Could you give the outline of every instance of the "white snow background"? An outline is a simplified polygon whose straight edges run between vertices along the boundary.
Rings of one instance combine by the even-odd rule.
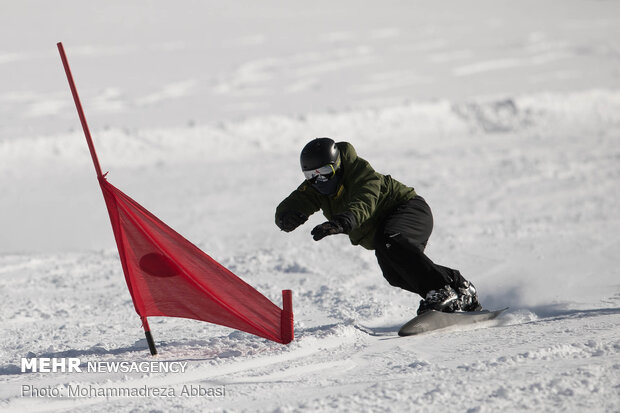
[[[317,411],[620,412],[620,3],[613,1],[291,1],[34,1],[0,3],[0,410],[9,412],[98,411]],[[344,235],[313,242],[309,230],[323,220],[317,215],[297,231],[286,235],[272,223],[275,206],[302,181],[297,155],[307,140],[322,136],[349,141],[376,169],[416,188],[434,209],[435,229],[426,253],[436,262],[457,268],[477,285],[484,307],[511,309],[487,328],[454,330],[398,339],[398,327],[414,315],[420,298],[387,285],[371,252],[351,246]],[[297,339],[285,346],[226,328],[184,319],[152,318],[150,323],[159,352],[156,360],[189,362],[185,373],[21,373],[20,362],[23,357],[79,357],[81,361],[152,361],[124,279],[107,214],[55,44],[64,43],[103,167],[113,183],[280,306],[280,289],[293,289]],[[168,387],[176,391],[176,397],[34,397],[22,395],[22,385],[63,390],[74,384],[96,388]],[[226,389],[224,397],[192,397],[179,394],[185,385]]]

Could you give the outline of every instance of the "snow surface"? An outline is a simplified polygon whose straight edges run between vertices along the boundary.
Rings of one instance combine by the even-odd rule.
[[[620,412],[620,212],[620,3],[610,1],[457,1],[311,2],[293,5],[286,1],[240,2],[155,1],[144,4],[113,0],[95,8],[77,0],[5,2],[0,9],[0,170],[0,410],[10,412],[89,411],[505,411]],[[426,253],[437,262],[458,268],[478,286],[483,304],[489,308],[511,307],[503,317],[480,328],[457,329],[401,339],[395,333],[415,312],[419,298],[386,284],[372,252],[351,246],[344,235],[313,242],[308,232],[323,220],[317,215],[293,234],[281,233],[273,223],[274,208],[303,178],[298,169],[298,150],[317,135],[348,141],[378,170],[414,187],[432,206],[436,225]],[[78,357],[82,361],[151,361],[144,337],[125,284],[108,219],[55,45],[58,40],[65,45],[102,163],[110,181],[279,305],[281,289],[293,289],[297,338],[287,347],[222,327],[191,320],[152,318],[150,324],[160,353],[154,360],[188,362],[185,373],[20,373],[23,357]],[[22,385],[65,390],[70,386],[113,388],[161,387],[175,391],[176,397],[23,397]],[[179,394],[186,385],[226,389],[221,397],[193,397]]]

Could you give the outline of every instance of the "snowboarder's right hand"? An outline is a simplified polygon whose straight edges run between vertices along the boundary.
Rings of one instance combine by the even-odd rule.
[[[278,219],[276,223],[280,229],[286,232],[290,232],[306,222],[308,220],[308,216],[300,212],[291,210],[283,213]]]

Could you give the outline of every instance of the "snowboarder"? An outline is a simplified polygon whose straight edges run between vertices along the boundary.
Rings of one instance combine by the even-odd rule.
[[[464,311],[477,311],[481,309],[475,287],[456,270],[436,264],[423,253],[433,228],[433,220],[430,208],[423,198],[411,188],[386,175],[378,174],[367,161],[359,157],[351,144],[346,142],[335,143],[331,138],[317,138],[308,143],[303,149],[300,156],[301,168],[305,176],[305,181],[276,207],[275,222],[282,231],[290,232],[306,222],[311,214],[320,210],[328,220],[314,228],[311,233],[315,242],[334,234],[348,234],[352,245],[360,245],[369,250],[374,250],[383,275],[390,284],[423,296],[417,314],[432,310],[447,312]]]

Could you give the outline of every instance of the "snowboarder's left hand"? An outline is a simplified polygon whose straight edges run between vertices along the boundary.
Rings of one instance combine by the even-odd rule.
[[[347,211],[333,216],[331,220],[317,226],[311,231],[311,236],[312,234],[315,241],[322,240],[325,236],[343,233],[347,234],[356,226],[356,222],[355,218],[351,212]]]
[[[316,226],[311,232],[312,237],[316,241],[320,240],[329,235],[339,234],[344,232],[342,226],[338,222],[332,221],[328,221]]]

